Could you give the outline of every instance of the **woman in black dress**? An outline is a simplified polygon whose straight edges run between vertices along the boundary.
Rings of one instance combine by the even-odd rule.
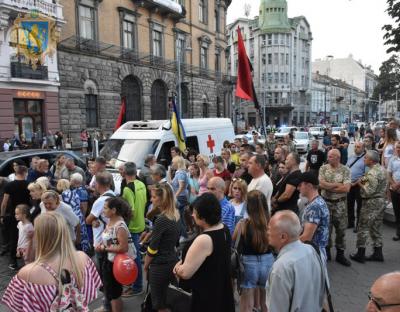
[[[205,193],[197,198],[193,204],[193,217],[196,223],[203,232],[193,242],[189,249],[183,262],[179,260],[174,269],[174,273],[180,278],[185,279],[190,279],[190,283],[192,288],[192,301],[191,312],[235,312],[230,267],[230,259],[231,237],[229,231],[221,222],[221,207],[216,197],[210,193]]]

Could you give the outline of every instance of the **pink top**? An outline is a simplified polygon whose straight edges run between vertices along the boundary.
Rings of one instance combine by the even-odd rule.
[[[81,141],[88,141],[88,136],[86,132],[81,132],[80,137]]]
[[[208,179],[206,171],[202,177],[199,177],[199,190],[198,195],[200,195],[208,191],[207,187]]]
[[[31,283],[21,279],[16,275],[12,279],[5,292],[1,301],[12,311],[17,312],[30,312],[49,311],[51,305],[56,296],[57,290],[57,285],[43,285]],[[83,279],[84,285],[81,290],[87,304],[87,305],[97,297],[97,289],[99,289],[102,284],[98,273],[94,264],[91,259],[88,259],[84,271]]]

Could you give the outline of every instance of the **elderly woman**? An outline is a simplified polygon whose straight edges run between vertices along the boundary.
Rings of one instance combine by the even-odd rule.
[[[40,204],[41,202],[41,197],[44,192],[48,190],[46,186],[43,182],[37,181],[29,184],[28,187],[32,201],[31,200],[32,206],[30,213],[32,224],[36,218],[41,212]]]
[[[231,236],[229,231],[221,222],[221,207],[217,198],[212,193],[205,193],[198,198],[193,204],[193,218],[203,233],[196,237],[183,259],[176,264],[174,268],[174,272],[179,278],[186,279],[190,279],[192,287],[192,299],[191,312],[234,312],[235,310],[230,269],[231,245]]]
[[[60,197],[58,193],[54,191],[47,191],[42,194],[40,206],[41,208],[41,214],[49,212],[55,211],[62,215],[66,222],[67,226],[69,230],[71,239],[73,240],[75,244],[80,244],[80,221],[73,211],[71,206],[63,202],[61,202]]]
[[[69,180],[64,179],[60,179],[57,184],[57,190],[61,195],[63,202],[70,205],[75,215],[79,218],[80,226],[80,245],[77,246],[78,249],[83,251],[88,254],[90,250],[90,245],[84,216],[83,216],[80,205],[80,199],[78,194],[75,189],[71,189]]]
[[[54,213],[46,213],[37,217],[34,230],[34,235],[33,240],[36,247],[36,261],[25,266],[13,278],[7,288],[2,299],[2,303],[6,305],[11,311],[51,311],[50,308],[60,290],[59,281],[66,275],[66,271],[73,277],[71,282],[79,291],[83,298],[81,302],[83,305],[82,310],[88,310],[88,306],[97,296],[97,290],[101,285],[101,281],[94,264],[90,258],[82,252],[76,251],[70,236],[69,230],[64,218],[60,214]]]
[[[83,185],[83,176],[79,173],[75,173],[71,175],[70,180],[70,184],[71,190],[75,191],[78,195],[80,200],[80,209],[84,217],[88,216],[87,215],[88,201],[89,196],[87,191],[85,187]]]

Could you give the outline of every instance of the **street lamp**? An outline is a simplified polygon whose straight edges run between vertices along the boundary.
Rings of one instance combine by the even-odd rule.
[[[178,108],[179,112],[178,112],[180,120],[182,117],[182,99],[181,101],[182,96],[181,83],[182,85],[181,78],[181,64],[182,52],[191,51],[192,49],[190,45],[186,45],[186,41],[184,36],[182,41],[179,33],[177,33],[176,40],[176,53],[177,63],[178,93]],[[180,35],[183,36],[185,35]]]

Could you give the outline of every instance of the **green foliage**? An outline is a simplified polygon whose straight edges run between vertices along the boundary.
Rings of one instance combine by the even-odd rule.
[[[384,25],[382,29],[386,31],[386,32],[383,38],[385,40],[384,44],[388,46],[387,53],[396,52],[400,52],[400,0],[387,0],[388,7],[386,11],[393,20],[393,24],[388,24]]]
[[[378,99],[380,94],[383,100],[389,100],[394,99],[394,95],[396,91],[400,86],[400,70],[399,57],[396,55],[392,55],[389,59],[382,63],[380,69],[380,73],[378,79],[378,83],[374,91],[373,98]]]

